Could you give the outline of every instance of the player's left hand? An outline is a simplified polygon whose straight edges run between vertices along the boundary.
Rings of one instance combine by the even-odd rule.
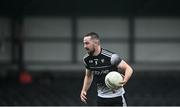
[[[123,85],[127,82],[124,80],[122,81],[120,81],[119,84],[123,84]]]
[[[121,74],[123,78],[123,81],[120,81],[119,84],[123,86],[124,85],[125,85],[127,81],[124,79],[124,75],[122,74]]]

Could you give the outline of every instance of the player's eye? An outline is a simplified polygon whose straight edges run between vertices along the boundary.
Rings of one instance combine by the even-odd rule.
[[[85,45],[88,45],[90,43],[88,42],[84,42]]]

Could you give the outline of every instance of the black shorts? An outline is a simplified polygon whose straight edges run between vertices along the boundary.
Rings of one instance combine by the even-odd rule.
[[[97,106],[127,106],[127,104],[126,100],[125,95],[122,95],[122,96],[111,98],[105,98],[97,97]]]

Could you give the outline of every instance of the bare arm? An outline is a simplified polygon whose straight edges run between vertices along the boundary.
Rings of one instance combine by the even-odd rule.
[[[127,83],[131,76],[133,72],[133,70],[123,59],[118,65],[117,67],[119,67],[117,68],[122,70],[124,74],[124,78],[122,82],[124,85]]]
[[[93,79],[93,75],[92,72],[87,69],[86,68],[86,73],[84,79],[83,87],[81,91],[80,97],[82,102],[87,103],[86,101],[87,99],[86,94],[87,96],[87,92],[91,85]]]

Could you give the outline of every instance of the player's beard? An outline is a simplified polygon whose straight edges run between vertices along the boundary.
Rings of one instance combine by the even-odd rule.
[[[95,52],[95,48],[93,46],[92,50],[88,49],[90,48],[86,49],[89,55],[93,56]]]

